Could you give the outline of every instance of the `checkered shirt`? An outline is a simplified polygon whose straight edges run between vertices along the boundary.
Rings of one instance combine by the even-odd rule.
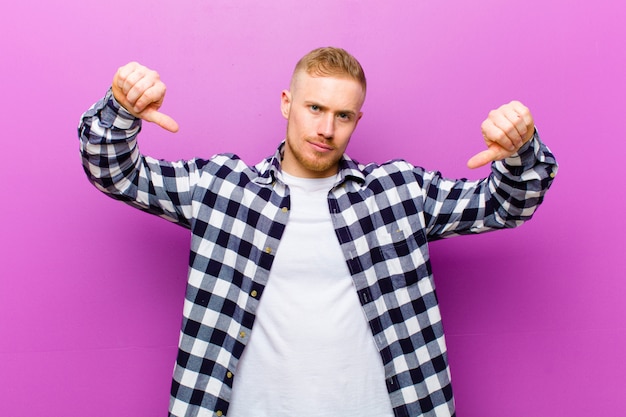
[[[192,237],[184,315],[172,385],[169,415],[179,417],[226,416],[238,362],[251,336],[256,313],[290,213],[289,188],[279,180],[281,146],[275,155],[251,167],[232,154],[219,154],[208,160],[165,162],[141,155],[135,142],[142,124],[117,104],[110,92],[83,115],[79,128],[83,164],[90,181],[102,191],[133,206],[168,219],[192,230]],[[493,164],[489,178],[478,181],[444,179],[438,172],[429,172],[401,160],[362,166],[346,156],[341,160],[338,181],[328,194],[328,205],[337,238],[384,367],[386,384],[395,416],[455,416],[454,403],[443,329],[428,253],[428,240],[517,226],[531,218],[556,174],[557,166],[552,155],[536,135],[517,155]]]

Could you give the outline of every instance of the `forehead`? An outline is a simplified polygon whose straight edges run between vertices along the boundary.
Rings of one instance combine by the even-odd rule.
[[[304,71],[294,74],[291,85],[291,90],[294,100],[306,101],[310,101],[329,106],[353,110],[360,110],[365,98],[365,93],[359,82],[347,76],[317,76],[309,74]]]

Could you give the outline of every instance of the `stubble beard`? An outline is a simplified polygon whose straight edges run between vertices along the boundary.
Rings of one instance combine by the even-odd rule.
[[[289,149],[290,153],[301,167],[311,172],[322,173],[326,173],[331,170],[335,173],[338,169],[339,159],[334,156],[324,156],[324,154],[314,151],[306,154],[298,149],[291,146],[289,137],[286,139],[286,145]],[[315,142],[316,138],[307,137],[303,139],[303,143],[310,141]]]

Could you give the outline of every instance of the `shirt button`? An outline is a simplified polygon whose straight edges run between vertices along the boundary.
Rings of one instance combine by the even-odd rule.
[[[268,254],[271,254],[272,252],[271,246],[270,248],[269,246],[265,248],[265,252]]]
[[[228,379],[231,379],[233,376],[232,372],[228,371],[226,375]]]
[[[288,212],[288,208],[286,207],[282,207],[282,209],[281,209],[283,213],[287,213]]]
[[[241,331],[239,335],[240,337],[241,338],[245,338],[246,334],[244,331]]]
[[[249,294],[254,298],[256,298],[258,294],[259,293],[255,290],[254,290]]]
[[[221,417],[223,416],[223,412],[220,410],[219,409],[216,413],[216,416]]]

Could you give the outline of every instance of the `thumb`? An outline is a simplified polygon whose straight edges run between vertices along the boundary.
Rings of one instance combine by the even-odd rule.
[[[167,115],[156,110],[151,109],[147,109],[141,114],[141,118],[149,122],[155,123],[162,128],[171,132],[175,133],[179,130],[179,126],[177,122],[171,117]]]
[[[492,147],[488,149],[478,153],[472,157],[468,160],[467,165],[470,169],[478,168],[488,164],[496,160],[500,159],[500,155],[498,151]]]

